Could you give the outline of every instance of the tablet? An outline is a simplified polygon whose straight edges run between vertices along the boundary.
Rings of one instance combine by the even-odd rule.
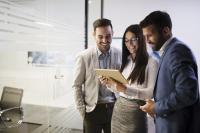
[[[119,82],[124,84],[128,84],[128,82],[125,77],[121,74],[119,70],[111,69],[95,69],[96,75],[100,76],[104,76],[110,78],[111,78]]]

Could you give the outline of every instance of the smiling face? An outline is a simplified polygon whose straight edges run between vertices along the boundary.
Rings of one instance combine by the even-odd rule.
[[[128,31],[125,35],[125,44],[131,55],[135,55],[137,51],[138,47],[138,39],[134,33]]]
[[[101,27],[97,27],[94,33],[93,34],[95,40],[98,48],[102,53],[107,53],[105,52],[109,51],[110,47],[110,45],[112,41],[113,32],[111,26],[103,26]]]

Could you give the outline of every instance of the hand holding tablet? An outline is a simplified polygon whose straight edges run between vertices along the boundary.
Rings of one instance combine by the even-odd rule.
[[[96,75],[100,76],[104,76],[108,78],[111,78],[123,84],[128,84],[128,82],[125,78],[120,72],[119,70],[111,69],[95,69]]]

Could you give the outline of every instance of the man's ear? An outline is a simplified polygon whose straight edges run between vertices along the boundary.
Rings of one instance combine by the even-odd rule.
[[[162,32],[165,37],[169,37],[167,36],[171,35],[171,31],[169,27],[168,28],[167,26],[163,28]]]
[[[166,34],[169,32],[169,28],[168,27],[164,27],[163,29],[163,33]]]

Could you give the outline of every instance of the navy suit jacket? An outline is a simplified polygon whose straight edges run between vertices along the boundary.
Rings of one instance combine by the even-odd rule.
[[[197,65],[194,57],[190,49],[182,42],[175,38],[174,37],[166,47],[160,61],[160,66],[159,66],[157,78],[154,90],[155,108],[156,117],[155,119],[156,129],[156,133],[200,133],[197,125],[195,128],[194,126],[196,123],[193,121],[199,121],[200,119],[195,120],[192,118],[197,118],[198,111],[197,107],[199,99],[198,78],[198,74]],[[196,113],[194,117],[194,112]],[[198,117],[199,119],[199,114]]]

